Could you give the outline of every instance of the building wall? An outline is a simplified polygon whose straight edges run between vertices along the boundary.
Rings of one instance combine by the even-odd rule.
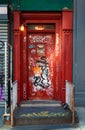
[[[85,106],[85,0],[74,0],[74,25],[73,30],[74,28],[73,33],[74,31],[73,40],[73,60],[74,58],[73,63],[73,81],[75,85],[76,89],[75,87],[75,99],[76,105],[81,106],[79,105],[83,106],[81,105]]]
[[[74,16],[73,27],[73,82],[75,85],[75,99],[76,105],[81,105],[85,106],[85,68],[84,70],[85,64],[84,56],[85,54],[85,28],[84,30],[85,26],[85,0],[74,0],[74,14],[73,18]],[[61,6],[57,6],[58,5],[57,3],[55,8],[55,9],[54,8],[54,6],[51,6],[49,5],[50,10],[53,10],[53,12],[56,8],[56,10],[61,10],[65,7],[68,7],[70,9],[72,8],[72,4],[71,5],[69,2],[68,4],[69,0],[64,0],[67,1],[67,3],[63,2],[66,4],[64,5],[63,3]],[[15,4],[11,4],[11,6],[14,5],[13,8],[13,9],[17,9],[17,10],[19,9],[24,10],[23,4],[23,2],[25,7],[27,5],[24,2],[24,0],[20,3],[19,4],[18,2],[19,6],[17,6],[17,0],[15,2]],[[73,2],[71,1],[73,0],[70,0],[71,3]],[[49,1],[53,3],[53,1]],[[32,7],[33,4],[31,4]],[[26,9],[29,7],[25,8]],[[34,2],[30,2],[32,3]],[[70,5],[69,7],[69,3]],[[3,3],[3,0],[2,1]],[[46,8],[47,10],[47,7]],[[49,12],[49,9],[48,10]]]

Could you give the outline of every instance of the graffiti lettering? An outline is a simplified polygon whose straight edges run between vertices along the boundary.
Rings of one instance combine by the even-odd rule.
[[[41,79],[40,76],[35,76],[33,77],[34,81],[34,84],[37,88],[38,84],[39,86],[40,84]]]
[[[45,56],[42,56],[38,61],[37,59],[37,64],[42,67],[42,66],[46,67],[48,65],[47,60]]]
[[[34,36],[30,35],[29,38],[31,43],[51,43],[52,37],[51,35],[41,36],[38,35]]]
[[[65,113],[59,112],[58,113],[56,112],[43,111],[41,112],[36,113],[34,112],[32,113],[22,114],[21,117],[61,117],[65,116]]]
[[[42,84],[43,84],[48,87],[50,86],[50,82],[48,76],[49,78],[49,75],[48,68],[44,67],[42,67],[42,76],[41,74],[42,80]]]
[[[33,84],[37,89],[42,89],[43,90],[44,88],[48,88],[51,85],[51,82],[49,77],[49,67],[48,66],[47,60],[45,56],[42,56],[39,60],[37,60],[37,64],[39,67],[36,67],[39,68],[40,67],[41,68],[41,73],[35,73],[33,78]],[[39,70],[39,69],[38,69]]]

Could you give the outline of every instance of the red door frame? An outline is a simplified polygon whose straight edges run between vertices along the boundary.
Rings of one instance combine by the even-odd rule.
[[[73,81],[72,80],[72,11],[68,10],[64,10],[60,12],[54,12],[36,13],[23,12],[19,11],[14,11],[13,15],[14,17],[14,80],[18,80],[18,103],[23,100],[27,100],[27,86],[26,88],[27,81],[27,63],[25,59],[27,54],[26,55],[27,50],[26,43],[26,33],[27,35],[26,24],[29,23],[52,23],[56,24],[55,33],[56,39],[55,37],[56,48],[56,52],[57,62],[58,60],[56,67],[56,77],[55,96],[55,100],[60,100],[63,102],[65,102],[65,80]],[[24,33],[20,31],[20,27],[23,23],[25,27]],[[26,68],[23,72],[22,69],[22,68]],[[22,76],[23,74],[23,78],[22,80]],[[23,58],[24,62],[22,60]],[[24,71],[24,75],[23,73]],[[24,89],[23,87],[24,85]],[[25,49],[22,49],[23,48]]]

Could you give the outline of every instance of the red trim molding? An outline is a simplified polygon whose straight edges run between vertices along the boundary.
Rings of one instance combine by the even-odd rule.
[[[72,30],[73,26],[72,23],[73,25],[72,11],[66,10],[65,9],[62,13],[62,102],[65,102],[65,96],[66,98],[65,93],[65,81],[67,80],[72,82],[72,64],[73,60],[72,56],[73,58],[72,53],[72,45],[73,47],[72,42],[72,38],[73,40],[72,35]]]
[[[18,96],[19,94],[18,98],[18,102],[19,104],[21,99],[20,96],[20,90],[21,92],[20,87],[20,33],[19,29],[20,25],[20,12],[15,11],[13,15],[14,15],[14,80],[17,80],[18,82]]]

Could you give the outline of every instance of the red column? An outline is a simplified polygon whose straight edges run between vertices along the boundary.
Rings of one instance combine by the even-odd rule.
[[[27,63],[28,59],[27,54],[27,46],[28,48],[27,43],[27,37],[26,26],[24,23],[24,31],[22,32],[21,45],[22,43],[21,48],[21,62],[22,60],[21,69],[21,74],[22,72],[21,76],[22,74],[21,81],[22,95],[22,99],[25,100],[27,100],[28,97],[27,96],[28,92],[27,87],[27,81],[28,77],[27,76],[28,70]]]
[[[20,24],[20,12],[18,11],[14,11],[13,15],[14,17],[14,80],[17,80],[18,82],[18,102],[19,104],[21,99],[20,96],[20,30],[19,32]]]
[[[61,32],[60,34],[61,30],[61,19],[57,21],[56,25],[56,29],[55,42],[55,60],[56,58],[55,63],[55,69],[56,67],[55,71],[56,75],[55,80],[55,99],[57,100],[61,100]]]
[[[72,11],[68,10],[63,10],[62,15],[62,102],[65,102],[65,96],[66,98],[65,93],[65,80],[71,81],[72,83],[72,26],[73,22],[72,17]]]

